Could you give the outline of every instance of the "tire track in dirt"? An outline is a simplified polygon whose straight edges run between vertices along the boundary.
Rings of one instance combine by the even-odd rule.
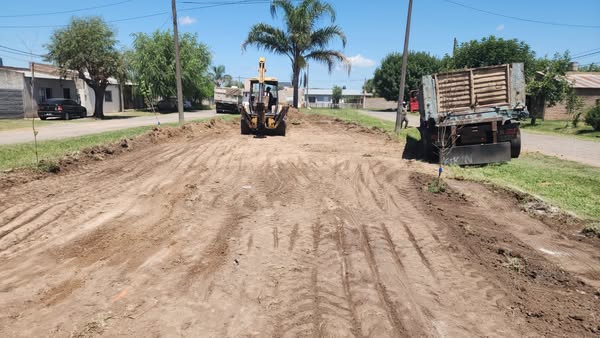
[[[239,124],[228,124],[196,137],[184,135],[140,147],[71,173],[12,188],[1,197],[7,208],[0,212],[0,231],[27,229],[48,222],[22,243],[0,254],[0,305],[0,336],[75,336],[79,334],[173,336],[425,336],[507,336],[568,333],[555,323],[546,323],[547,331],[530,325],[531,318],[516,310],[517,286],[489,272],[488,262],[478,260],[479,251],[464,257],[464,242],[455,238],[445,219],[432,216],[437,209],[422,209],[423,194],[410,178],[412,173],[427,166],[401,160],[399,145],[376,131],[332,122],[324,117],[302,117],[287,137],[254,138],[239,135]],[[51,204],[38,190],[54,194]],[[70,321],[56,321],[56,312]],[[580,322],[590,324],[587,311]],[[467,215],[476,207],[464,206]]]

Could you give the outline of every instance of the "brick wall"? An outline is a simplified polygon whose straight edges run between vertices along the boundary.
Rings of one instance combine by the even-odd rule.
[[[584,104],[583,112],[586,112],[590,108],[596,104],[596,100],[600,100],[600,88],[576,88],[576,93],[582,100]],[[550,120],[566,120],[570,119],[570,118],[566,111],[565,103],[561,102],[554,106],[545,108],[545,119]]]
[[[364,108],[367,109],[396,109],[398,105],[397,101],[387,101],[383,98],[373,97],[366,97]]]

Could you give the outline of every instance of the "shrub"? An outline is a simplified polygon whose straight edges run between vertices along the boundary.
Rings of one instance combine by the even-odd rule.
[[[597,105],[592,108],[586,113],[585,122],[587,124],[591,126],[596,131],[600,131],[600,105]]]

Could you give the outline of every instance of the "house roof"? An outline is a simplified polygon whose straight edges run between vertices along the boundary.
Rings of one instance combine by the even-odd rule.
[[[568,72],[566,75],[568,80],[571,84],[573,88],[589,88],[600,89],[600,73],[596,72]]]

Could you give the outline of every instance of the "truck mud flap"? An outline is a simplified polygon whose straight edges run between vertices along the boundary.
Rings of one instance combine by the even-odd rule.
[[[442,163],[446,164],[465,165],[471,165],[502,162],[507,162],[511,159],[510,142],[501,142],[494,144],[485,144],[477,145],[457,146],[453,147],[448,153],[443,156]]]

